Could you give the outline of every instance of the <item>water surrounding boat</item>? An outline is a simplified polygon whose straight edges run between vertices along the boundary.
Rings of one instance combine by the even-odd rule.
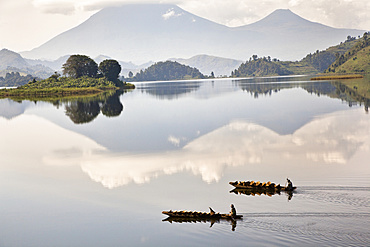
[[[368,107],[330,81],[312,81],[307,77],[276,77],[238,80],[226,79],[173,82],[137,83],[135,90],[107,95],[103,97],[73,100],[57,100],[50,102],[0,100],[0,199],[0,246],[370,246],[370,130],[370,118]],[[242,215],[244,219],[236,221],[164,221],[163,210],[207,211],[210,206],[217,212],[230,212],[230,204],[234,204],[238,215]],[[234,188],[228,181],[271,181],[284,185],[288,176],[298,188],[292,193],[265,194],[257,193],[230,193]]]

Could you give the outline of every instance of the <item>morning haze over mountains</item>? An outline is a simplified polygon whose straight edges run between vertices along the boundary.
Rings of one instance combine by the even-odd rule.
[[[191,66],[200,68],[205,59],[211,59],[215,66],[217,60],[226,71],[219,71],[214,74],[223,74],[236,68],[254,54],[261,56],[269,56],[283,60],[300,60],[309,53],[328,48],[345,40],[348,35],[355,36],[362,35],[365,31],[352,29],[337,29],[303,19],[289,10],[277,10],[261,20],[252,24],[238,27],[228,27],[205,19],[190,13],[175,5],[163,4],[132,4],[119,7],[112,7],[103,9],[78,26],[60,34],[39,47],[29,51],[21,52],[22,57],[30,59],[38,59],[38,61],[28,60],[32,65],[39,63],[54,69],[59,66],[72,54],[83,54],[95,58],[102,55],[121,61],[123,69],[135,68],[136,64],[141,64],[150,61],[164,61],[169,59],[178,61]],[[39,60],[56,60],[60,58],[60,62],[54,62],[55,67]],[[202,73],[209,73],[209,68],[202,68]]]

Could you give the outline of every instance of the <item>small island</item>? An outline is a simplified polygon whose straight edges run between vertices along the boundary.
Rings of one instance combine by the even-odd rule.
[[[136,87],[132,84],[126,83],[118,79],[121,67],[117,61],[112,59],[107,59],[103,61],[99,65],[92,59],[85,55],[71,55],[62,68],[64,76],[62,76],[56,72],[51,76],[45,80],[37,81],[34,79],[25,85],[12,89],[4,89],[0,90],[0,98],[10,97],[23,98],[63,97],[89,95],[99,94],[108,90],[129,89],[133,89]]]
[[[158,62],[152,65],[146,69],[139,72],[134,76],[130,73],[129,81],[160,81],[181,80],[204,79],[207,78],[214,78],[213,71],[210,77],[203,75],[198,69],[172,61],[167,61],[163,62]]]

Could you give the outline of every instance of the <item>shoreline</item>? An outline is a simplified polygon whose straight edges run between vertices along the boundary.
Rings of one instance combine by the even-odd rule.
[[[312,77],[311,80],[328,80],[345,79],[360,79],[365,77],[363,75],[355,74],[348,74],[346,75],[324,75],[320,76],[320,75],[316,77]]]

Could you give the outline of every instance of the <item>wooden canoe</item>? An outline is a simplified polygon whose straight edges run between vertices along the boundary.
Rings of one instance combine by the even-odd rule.
[[[289,188],[289,187],[282,186],[279,184],[277,184],[269,182],[264,183],[251,181],[237,181],[233,182],[230,182],[228,183],[238,189],[249,189],[253,190],[253,189],[257,190],[257,188],[259,192],[268,191],[275,193],[277,193],[280,191],[292,191],[296,189],[298,187],[293,187]]]
[[[186,220],[190,219],[191,220],[207,220],[216,219],[214,220],[221,219],[228,219],[232,220],[236,219],[240,219],[244,216],[240,215],[236,215],[232,216],[231,214],[225,214],[210,212],[211,213],[192,211],[174,211],[171,210],[167,211],[162,211],[163,214],[167,215],[172,218],[178,219],[180,218]]]

